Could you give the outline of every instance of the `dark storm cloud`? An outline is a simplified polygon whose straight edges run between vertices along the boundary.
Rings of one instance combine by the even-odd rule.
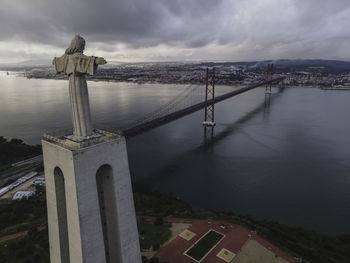
[[[206,36],[209,34],[214,23],[213,14],[219,11],[221,1],[216,1],[215,5],[210,0],[194,0],[186,1],[174,0],[170,1],[158,0],[147,1],[143,0],[98,0],[90,0],[30,1],[11,0],[0,8],[0,19],[1,39],[6,40],[15,38],[47,44],[62,44],[62,37],[66,35],[70,36],[76,33],[80,33],[89,36],[91,40],[105,42],[123,42],[136,47],[183,41],[191,45],[206,44],[208,40],[204,41],[194,35],[199,34]],[[207,27],[208,33],[196,31],[203,29]]]
[[[349,1],[345,0],[295,0],[295,5],[298,11],[299,21],[300,25],[309,27],[315,25],[321,25],[325,22],[335,14],[343,11],[347,9],[350,5]]]
[[[215,52],[196,52],[197,48],[204,48],[210,45],[217,47],[221,59],[225,58],[232,59],[238,56],[249,58],[269,56],[274,57],[305,57],[321,57],[330,56],[334,53],[334,58],[343,55],[350,57],[348,45],[350,38],[350,23],[348,17],[350,4],[350,0],[210,0],[59,0],[3,0],[0,9],[0,42],[21,41],[30,43],[51,45],[61,48],[67,46],[73,35],[77,33],[81,34],[91,43],[98,43],[101,50],[112,52],[120,48],[120,43],[125,48],[136,50],[161,44],[173,47],[193,49],[192,56],[207,59],[206,54],[210,54],[215,57]]]

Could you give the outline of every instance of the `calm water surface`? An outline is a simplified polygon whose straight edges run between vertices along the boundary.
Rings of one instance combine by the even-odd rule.
[[[133,180],[163,191],[171,191],[194,207],[218,209],[249,215],[261,219],[270,219],[327,233],[350,233],[350,157],[350,91],[325,91],[314,88],[288,88],[281,90],[275,88],[269,109],[264,107],[264,89],[257,89],[228,100],[216,105],[216,127],[213,141],[205,143],[201,123],[203,116],[201,111],[129,140],[128,145],[129,161]],[[18,137],[31,144],[39,143],[41,135],[46,131],[52,131],[71,127],[71,121],[67,82],[60,80],[38,80],[9,76],[0,72],[0,134],[9,138]],[[130,123],[172,99],[184,89],[190,86],[177,85],[88,82],[93,120],[96,124],[117,127]],[[218,86],[217,93],[224,93],[235,88]]]

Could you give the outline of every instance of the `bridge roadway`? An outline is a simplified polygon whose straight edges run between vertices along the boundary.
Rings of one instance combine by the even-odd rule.
[[[126,129],[121,132],[127,139],[135,136],[152,129],[163,125],[180,118],[200,110],[212,104],[212,98],[206,102],[201,102],[185,108],[169,114],[161,117],[156,118],[152,120]],[[280,77],[271,80],[262,82],[224,94],[214,98],[214,104],[248,91],[267,84],[271,83],[278,82],[284,79],[286,77]]]

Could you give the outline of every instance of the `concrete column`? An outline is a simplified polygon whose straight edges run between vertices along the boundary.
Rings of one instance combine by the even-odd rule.
[[[60,194],[55,187],[55,176],[54,171],[57,166],[62,171],[64,178],[66,205],[66,211],[69,246],[69,263],[103,263],[107,262],[134,263],[141,263],[141,257],[136,220],[125,140],[122,136],[118,138],[76,150],[71,150],[54,142],[46,140],[42,141],[43,148],[47,195],[51,263],[62,262],[62,241],[59,237],[63,231],[62,224],[57,212],[57,207],[61,205],[56,199]],[[108,232],[103,231],[102,221],[105,221]],[[106,200],[102,200],[98,190],[102,190]],[[104,204],[103,209],[100,204]]]

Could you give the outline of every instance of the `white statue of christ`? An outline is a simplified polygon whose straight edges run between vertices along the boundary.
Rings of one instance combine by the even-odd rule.
[[[76,35],[73,39],[69,47],[66,49],[65,54],[60,57],[55,57],[52,64],[54,65],[57,73],[63,73],[69,76],[69,91],[73,123],[73,135],[76,139],[81,140],[87,138],[92,135],[93,131],[92,128],[91,117],[87,84],[85,74],[94,75],[98,65],[102,65],[107,63],[104,58],[92,56],[87,56],[83,54],[85,47],[85,40],[80,35]]]

